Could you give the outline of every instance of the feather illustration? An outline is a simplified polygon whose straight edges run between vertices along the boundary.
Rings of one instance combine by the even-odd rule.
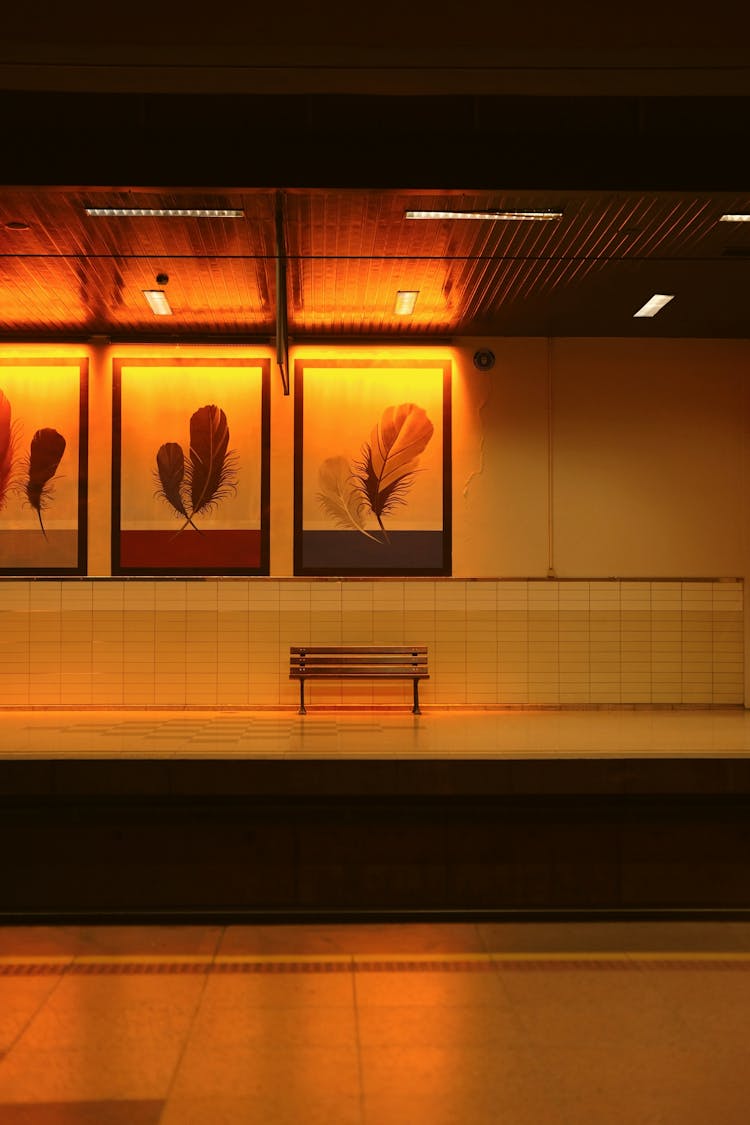
[[[14,446],[14,434],[11,416],[11,406],[5,394],[0,390],[0,511],[4,507],[11,485],[12,481]]]
[[[323,460],[319,470],[319,482],[320,490],[317,494],[318,502],[323,510],[338,527],[358,531],[371,539],[378,540],[365,529],[364,522],[365,503],[358,488],[349,463],[345,457],[340,455]]]
[[[40,526],[45,538],[47,537],[42,518],[42,510],[47,506],[51,490],[49,482],[56,472],[66,447],[66,440],[59,432],[51,428],[44,428],[36,431],[31,441],[28,462],[28,477],[25,488],[28,501],[37,513]]]
[[[363,500],[374,514],[387,541],[389,537],[381,518],[392,512],[395,507],[406,502],[406,495],[413,482],[419,457],[431,439],[434,429],[424,409],[413,403],[405,403],[385,409],[378,425],[373,428],[369,442],[363,446],[361,460],[354,465],[356,486]]]
[[[156,456],[157,471],[155,475],[159,485],[155,494],[160,497],[190,524],[195,527],[191,517],[186,509],[182,493],[185,475],[185,461],[183,449],[178,443],[170,442],[161,445]]]
[[[186,479],[190,497],[191,516],[208,513],[222,500],[236,490],[236,454],[229,450],[229,430],[225,412],[213,404],[208,404],[194,412],[190,420],[190,440],[189,461],[186,467]]]

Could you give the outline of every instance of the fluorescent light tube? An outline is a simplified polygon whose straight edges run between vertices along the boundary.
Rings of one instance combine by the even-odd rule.
[[[750,213],[725,213],[720,216],[719,221],[724,222],[750,222]]]
[[[398,315],[409,315],[413,313],[418,295],[420,291],[398,291],[396,297],[394,308],[394,313]]]
[[[653,317],[666,305],[673,299],[674,295],[654,294],[640,309],[633,314],[634,317]]]
[[[90,216],[97,217],[134,217],[219,218],[242,218],[245,214],[244,210],[226,209],[197,209],[143,208],[111,208],[84,207],[85,213]]]
[[[172,315],[172,310],[164,290],[150,290],[142,292],[154,315]]]
[[[556,210],[480,211],[441,211],[407,210],[404,217],[408,219],[454,219],[500,221],[547,221],[562,218],[562,211]]]

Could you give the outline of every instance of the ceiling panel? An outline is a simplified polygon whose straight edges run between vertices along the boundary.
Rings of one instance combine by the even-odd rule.
[[[750,198],[687,195],[595,192],[453,193],[339,192],[288,192],[285,199],[289,254],[306,257],[371,256],[475,258],[509,256],[547,257],[672,256],[686,255],[714,229],[721,208],[749,209]],[[563,210],[561,220],[544,222],[487,222],[450,219],[412,221],[404,217],[407,210],[466,211],[519,210]],[[726,228],[717,232],[719,243],[728,235]]]
[[[275,285],[272,259],[245,260],[214,258],[195,260],[160,258],[159,267],[169,278],[167,285],[156,284],[153,264],[148,260],[111,257],[70,256],[63,258],[0,259],[0,331],[5,335],[26,331],[35,334],[110,334],[130,331],[153,334],[251,334],[271,332],[274,323]],[[173,310],[173,316],[154,316],[148,307],[142,290],[163,288]]]
[[[281,205],[288,270],[289,328],[295,338],[350,335],[379,337],[496,334],[750,336],[745,297],[750,279],[750,224],[719,223],[722,211],[750,212],[750,196],[705,193],[549,192],[254,191],[31,189],[0,189],[0,331],[5,335],[103,334],[187,336],[273,334],[275,325],[276,207]],[[564,214],[557,222],[405,220],[405,210],[540,210],[559,207]],[[244,210],[243,219],[88,217],[86,205],[150,208],[234,208]],[[675,292],[675,301],[653,321],[633,320],[632,313],[654,292]],[[141,290],[165,287],[174,316],[157,318],[147,308]],[[419,291],[414,313],[406,318],[393,312],[397,290]],[[157,273],[169,275],[165,286],[156,282]]]
[[[0,253],[95,254],[117,254],[131,257],[246,255],[275,253],[274,221],[275,193],[258,192],[250,193],[151,192],[48,189],[1,189],[0,194]],[[90,217],[84,211],[88,207],[156,209],[232,209],[245,211],[245,219],[212,218]],[[8,221],[28,224],[28,230],[8,230]]]

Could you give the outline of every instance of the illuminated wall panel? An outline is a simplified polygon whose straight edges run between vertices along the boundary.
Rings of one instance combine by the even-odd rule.
[[[269,416],[269,362],[261,359],[181,358],[116,358],[113,367],[113,476],[112,569],[114,574],[268,574]]]
[[[87,390],[88,360],[21,356],[0,357],[0,571],[11,574],[84,574],[86,570],[87,482]]]
[[[451,573],[451,362],[341,359],[297,360],[295,371],[295,574],[443,575]]]

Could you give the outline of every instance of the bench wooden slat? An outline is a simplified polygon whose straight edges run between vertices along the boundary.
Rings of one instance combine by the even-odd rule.
[[[302,666],[290,665],[290,677],[306,676],[313,678],[318,675],[331,674],[348,674],[354,678],[358,677],[363,678],[376,674],[385,675],[401,673],[408,676],[428,676],[428,666],[424,663],[406,665],[402,664],[394,665],[372,664],[354,666],[347,663],[333,663],[321,665],[316,664]]]
[[[290,654],[321,654],[409,654],[416,653],[427,654],[427,646],[298,646],[290,648]]]
[[[420,656],[413,660],[405,660],[403,656],[393,656],[389,654],[381,656],[347,656],[344,651],[334,655],[332,651],[332,655],[320,656],[292,656],[290,660],[291,667],[322,668],[329,664],[344,664],[348,667],[358,667],[362,665],[369,665],[373,667],[386,666],[394,664],[400,665],[406,668],[418,664],[426,664],[425,658]]]
[[[328,668],[315,669],[309,673],[297,671],[289,678],[299,678],[312,679],[329,677],[334,678],[366,679],[377,677],[411,679],[418,678],[423,679],[430,678],[426,670],[413,672],[407,669],[398,670],[372,669],[365,671],[351,671],[344,667],[338,668],[332,667]]]

